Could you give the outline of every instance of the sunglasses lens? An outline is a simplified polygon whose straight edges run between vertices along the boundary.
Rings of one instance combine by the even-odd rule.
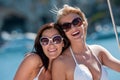
[[[57,44],[61,43],[62,39],[62,37],[60,36],[55,36],[54,38],[53,36],[53,41],[56,45]]]
[[[62,25],[62,29],[66,31],[68,31],[71,27],[71,23],[65,23]]]
[[[77,18],[73,20],[72,24],[75,26],[81,26],[82,25],[82,21],[81,18]]]
[[[47,38],[41,38],[40,41],[41,45],[47,45],[49,43],[49,39]]]
[[[62,37],[59,35],[57,35],[55,36],[50,39],[46,37],[42,37],[40,40],[40,44],[44,46],[48,45],[50,41],[51,42],[52,41],[52,43],[57,44],[61,43],[62,41]],[[53,40],[51,40],[51,39],[52,39]]]
[[[71,25],[73,24],[75,26],[73,27],[78,27],[82,25],[82,19],[79,17],[75,18],[72,22],[72,23],[71,23],[65,23],[61,26],[63,30],[67,32],[68,31],[71,29]]]

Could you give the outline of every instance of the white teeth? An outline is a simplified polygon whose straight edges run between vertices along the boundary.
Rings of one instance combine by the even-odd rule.
[[[79,31],[75,31],[77,32],[72,33],[72,35],[75,35],[79,33]]]

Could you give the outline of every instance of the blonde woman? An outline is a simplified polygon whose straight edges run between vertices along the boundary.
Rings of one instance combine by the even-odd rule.
[[[110,52],[103,47],[99,45],[88,45],[86,42],[86,38],[88,23],[84,13],[79,9],[81,8],[73,7],[68,5],[64,5],[57,13],[57,22],[59,26],[59,28],[61,28],[69,40],[70,42],[70,46],[64,51],[62,55],[61,55],[56,59],[54,61],[52,67],[52,80],[108,80],[106,69],[103,67],[106,66],[116,71],[120,72],[120,60],[118,60],[111,55]]]

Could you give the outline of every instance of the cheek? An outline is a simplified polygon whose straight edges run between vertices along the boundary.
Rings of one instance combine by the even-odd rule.
[[[46,53],[47,53],[47,47],[43,46],[42,45],[43,52]]]
[[[60,54],[61,53],[64,46],[64,44],[60,44],[57,48],[58,48],[58,53]]]
[[[69,40],[71,35],[70,31],[69,32],[65,32],[66,37],[67,37]]]
[[[70,34],[69,33],[67,37],[69,41],[70,41],[74,40],[72,39],[72,35]]]

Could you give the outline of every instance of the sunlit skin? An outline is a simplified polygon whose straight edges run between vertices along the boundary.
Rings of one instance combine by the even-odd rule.
[[[116,59],[104,48],[98,45],[88,45],[87,46],[86,41],[85,39],[86,35],[83,35],[86,33],[84,29],[85,29],[83,25],[79,26],[80,27],[75,27],[72,25],[73,26],[69,31],[65,32],[66,36],[67,36],[71,43],[71,47],[78,63],[79,65],[82,64],[87,67],[92,75],[93,79],[94,80],[100,80],[102,72],[101,74],[101,64],[107,66],[119,72],[120,72],[120,61]],[[75,63],[72,56],[71,55],[69,48],[68,49],[64,51],[62,55],[57,58],[53,63],[53,73],[52,71],[53,80],[74,80],[74,75]],[[59,21],[60,25],[61,24],[68,22],[71,23],[74,18],[79,17],[81,17],[77,14],[73,13],[70,13],[62,17]],[[97,59],[94,57],[97,56],[99,60],[101,62],[99,63]],[[95,56],[93,55],[94,53],[95,55]],[[84,22],[83,23],[84,25]]]
[[[43,50],[44,50],[45,54],[50,60],[51,63],[51,59],[52,60],[59,56],[60,54],[61,51],[62,53],[62,49],[64,46],[63,42],[60,44],[56,44],[52,43],[52,42],[51,40],[50,44],[46,45],[47,46],[42,46]],[[47,29],[49,30],[45,30],[42,35],[42,36],[51,38],[51,37],[55,35],[59,35],[58,31],[57,31],[54,29]]]
[[[82,40],[83,41],[84,28],[83,25],[82,25],[78,27],[74,27],[72,24],[72,28],[67,32],[66,31],[66,36],[70,39],[68,40],[72,40],[70,41],[74,40],[78,42]],[[61,18],[60,22],[61,24],[66,23],[71,23],[74,18],[81,17],[79,15],[75,14],[69,14],[63,18]],[[80,33],[78,35],[74,36],[73,35],[77,33]]]
[[[32,53],[31,53],[27,55],[20,65],[19,69],[18,69],[14,78],[14,80],[34,80],[34,79],[38,74],[42,66],[43,66],[41,58],[36,54]],[[43,50],[45,54],[49,59],[48,69],[46,71],[44,67],[40,75],[39,76],[39,80],[51,80],[51,64],[53,60],[54,59],[60,55],[62,51],[62,49],[64,46],[63,40],[61,43],[57,44],[52,43],[52,42],[49,44],[45,46],[42,45]],[[49,29],[45,30],[44,30],[42,34],[42,36],[48,37],[50,38],[55,35],[60,35],[58,31],[56,29],[52,28]]]
[[[72,28],[67,32],[65,32],[66,36],[68,37],[71,42],[71,46],[76,56],[77,59],[78,57],[78,62],[80,63],[87,64],[85,65],[89,66],[89,68],[91,71],[97,73],[93,75],[95,75],[99,78],[101,73],[100,72],[100,64],[99,66],[97,61],[94,57],[94,56],[91,55],[90,51],[88,51],[85,41],[83,36],[84,34],[84,28],[81,28],[84,26],[82,25],[78,27],[74,27]],[[67,22],[71,22],[74,18],[79,17],[81,17],[79,15],[71,13],[72,14],[69,14],[60,20],[61,24]],[[85,60],[83,56],[87,57],[89,61],[86,60],[86,58]],[[73,68],[74,70],[74,66],[72,66],[71,69]],[[79,45],[79,48],[76,48],[76,45],[78,47]],[[74,61],[73,64],[71,63],[73,65],[74,65]],[[73,80],[73,79],[74,78],[70,79]],[[71,55],[70,53],[69,55]],[[78,44],[79,43],[81,44]],[[93,63],[94,62],[96,63]],[[99,75],[96,75],[97,74]]]

